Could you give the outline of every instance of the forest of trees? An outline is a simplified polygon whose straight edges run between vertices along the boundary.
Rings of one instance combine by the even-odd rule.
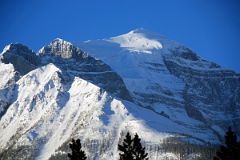
[[[240,144],[237,140],[236,134],[232,130],[230,126],[225,135],[225,143],[219,147],[219,149],[215,146],[210,144],[205,146],[188,143],[183,143],[179,141],[178,144],[176,139],[168,139],[164,141],[161,145],[163,149],[160,149],[159,146],[152,146],[147,149],[150,153],[151,151],[163,153],[169,152],[173,153],[177,156],[179,160],[185,160],[189,155],[193,153],[197,153],[196,157],[192,157],[193,159],[198,160],[240,160]],[[119,155],[119,160],[148,160],[149,158],[145,148],[142,144],[138,134],[135,134],[133,138],[128,131],[123,139],[119,141],[118,147]],[[81,146],[80,139],[74,140],[74,138],[69,145],[71,149],[71,153],[67,154],[70,160],[85,160],[87,159],[86,155]],[[201,156],[198,156],[200,152]]]

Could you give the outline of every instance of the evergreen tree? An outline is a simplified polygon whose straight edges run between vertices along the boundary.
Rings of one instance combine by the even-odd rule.
[[[240,160],[240,145],[237,141],[237,137],[235,133],[232,130],[230,126],[228,129],[228,130],[225,135],[225,145],[221,145],[219,150],[217,151],[216,156],[212,159],[217,160]]]
[[[87,158],[85,152],[80,148],[82,148],[81,146],[80,139],[74,140],[76,139],[72,139],[72,141],[69,145],[72,151],[72,153],[68,153],[68,158],[69,156],[70,160],[86,160]]]
[[[123,143],[121,146],[119,143],[118,148],[120,152],[121,152],[123,153],[119,153],[120,157],[120,160],[133,160],[133,144],[132,146],[133,141],[129,132],[128,132],[124,140],[123,139]]]
[[[132,140],[130,133],[128,132],[124,140],[122,145],[120,145],[119,143],[118,148],[121,153],[119,153],[120,157],[120,160],[148,160],[147,155],[149,154],[145,153],[145,149],[146,148],[142,147],[141,140],[138,136],[137,133],[133,139]]]
[[[147,155],[148,157],[148,153],[145,153],[145,147],[142,147],[141,140],[137,134],[135,134],[135,136],[133,140],[133,144],[134,154],[135,160],[148,160]]]

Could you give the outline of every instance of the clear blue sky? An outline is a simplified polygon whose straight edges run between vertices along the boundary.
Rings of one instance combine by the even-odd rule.
[[[0,0],[0,46],[1,50],[6,44],[13,42],[20,42],[25,44],[36,51],[45,44],[58,37],[74,42],[91,39],[105,38],[125,33],[133,29],[142,27],[149,30],[162,34],[169,38],[184,44],[191,48],[204,58],[216,62],[225,67],[240,71],[240,1],[236,0]]]

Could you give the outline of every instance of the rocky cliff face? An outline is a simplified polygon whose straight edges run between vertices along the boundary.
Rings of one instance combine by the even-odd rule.
[[[58,56],[64,59],[68,59],[72,58],[79,59],[83,59],[87,57],[88,57],[87,54],[82,51],[78,48],[73,45],[69,42],[63,40],[59,38],[53,40],[50,44],[44,47],[39,51],[39,55],[44,55],[48,54],[51,55]]]
[[[208,125],[213,127],[218,126],[221,128],[227,128],[229,125],[234,127],[238,133],[240,130],[239,116],[240,110],[240,74],[234,72],[230,70],[223,69],[219,66],[214,63],[209,62],[196,58],[192,58],[194,54],[191,50],[187,49],[181,50],[180,54],[176,54],[179,52],[177,48],[176,50],[171,51],[174,52],[170,55],[164,56],[164,61],[168,69],[172,74],[181,79],[185,82],[185,86],[184,90],[183,95],[185,101],[184,105],[187,111],[189,116],[199,120],[204,121]],[[182,57],[182,51],[187,57]]]

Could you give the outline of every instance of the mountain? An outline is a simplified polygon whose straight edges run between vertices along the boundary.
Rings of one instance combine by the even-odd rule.
[[[190,143],[194,145],[205,145],[209,143],[218,144],[222,139],[225,129],[230,125],[239,133],[240,125],[240,74],[224,68],[212,62],[203,59],[191,50],[183,45],[168,39],[158,34],[142,29],[138,29],[119,36],[100,40],[92,40],[74,44],[58,38],[42,48],[36,53],[23,44],[11,44],[5,47],[0,56],[0,155],[3,159],[65,159],[69,151],[68,144],[72,138],[80,138],[89,159],[117,159],[118,155],[117,148],[118,141],[122,138],[127,131],[133,134],[137,132],[149,153],[150,159],[178,159],[178,155],[170,151],[162,152],[165,142],[170,140],[174,143]]]
[[[203,123],[205,127],[210,129],[220,137],[220,136],[229,125],[234,126],[237,132],[240,132],[240,125],[239,121],[240,109],[240,74],[230,70],[223,68],[217,64],[203,59],[191,50],[183,45],[168,39],[162,36],[143,29],[137,29],[126,34],[103,40],[89,41],[79,44],[81,48],[90,54],[102,60],[112,67],[123,79],[135,102],[142,107],[148,108],[160,114],[164,115],[177,123],[189,125],[192,118]]]

